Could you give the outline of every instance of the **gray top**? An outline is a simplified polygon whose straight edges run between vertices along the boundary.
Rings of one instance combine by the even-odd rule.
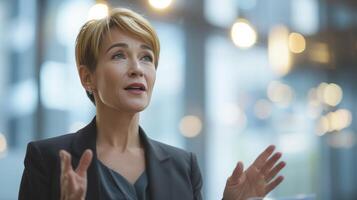
[[[101,185],[100,199],[117,200],[148,200],[149,198],[148,184],[148,180],[146,172],[144,171],[133,185],[128,181],[120,174],[104,165],[99,159],[97,163],[98,166],[99,178]]]

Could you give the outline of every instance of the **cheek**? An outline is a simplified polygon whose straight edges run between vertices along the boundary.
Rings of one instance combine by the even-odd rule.
[[[153,88],[156,80],[156,71],[152,71],[154,72],[150,72],[148,76],[148,83],[150,84],[151,88]]]
[[[107,90],[109,89],[110,90],[116,89],[116,87],[120,86],[120,82],[122,74],[118,69],[120,68],[110,67],[106,67],[105,69],[101,70],[101,71],[98,75],[98,84],[99,88]]]

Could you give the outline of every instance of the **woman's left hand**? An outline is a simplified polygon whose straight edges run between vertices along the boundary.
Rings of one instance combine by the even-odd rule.
[[[228,178],[224,192],[223,199],[226,200],[246,200],[253,197],[264,197],[271,191],[279,185],[283,180],[283,176],[278,176],[276,179],[276,176],[281,170],[286,165],[285,162],[280,162],[276,164],[282,155],[282,154],[278,152],[271,156],[274,152],[275,146],[272,145],[262,152],[250,167],[244,171],[243,163],[239,161],[231,176]]]

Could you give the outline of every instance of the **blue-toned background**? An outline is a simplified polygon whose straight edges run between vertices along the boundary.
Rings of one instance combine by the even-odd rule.
[[[74,41],[81,25],[87,20],[103,13],[94,6],[98,2],[114,7],[121,6],[130,8],[142,14],[152,22],[158,33],[162,46],[156,84],[151,104],[142,114],[141,123],[150,137],[197,153],[204,180],[203,192],[206,200],[216,200],[221,198],[226,180],[238,160],[242,160],[247,167],[268,144],[275,144],[288,164],[282,173],[286,180],[269,196],[278,198],[302,195],[315,195],[317,200],[357,200],[357,152],[356,119],[357,91],[357,4],[355,0],[163,0],[117,0],[105,1],[79,0],[0,0],[0,200],[16,200],[22,173],[24,155],[28,141],[50,137],[78,130],[91,120],[95,113],[95,108],[87,98],[78,78],[74,55]]]

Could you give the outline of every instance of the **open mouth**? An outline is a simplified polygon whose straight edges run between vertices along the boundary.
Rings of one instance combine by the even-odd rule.
[[[125,90],[140,91],[146,91],[146,88],[144,84],[138,83],[133,83],[135,84],[131,84],[125,88],[124,88]]]

